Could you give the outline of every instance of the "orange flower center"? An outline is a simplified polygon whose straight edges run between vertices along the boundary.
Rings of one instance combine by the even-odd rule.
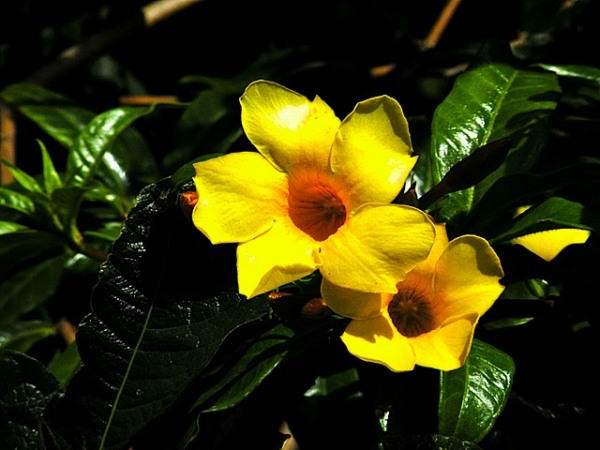
[[[348,208],[340,187],[330,176],[315,169],[302,168],[294,170],[288,177],[288,210],[290,218],[298,228],[318,241],[323,241],[336,232],[346,221]]]
[[[420,291],[411,287],[405,287],[399,289],[390,302],[388,306],[388,311],[393,324],[401,334],[407,337],[415,337],[432,330],[435,326],[435,317],[427,297]]]

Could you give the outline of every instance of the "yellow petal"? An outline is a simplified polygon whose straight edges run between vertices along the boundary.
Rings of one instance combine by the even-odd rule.
[[[575,244],[582,244],[586,242],[590,235],[590,231],[586,230],[565,228],[545,231],[529,234],[512,240],[512,243],[520,245],[524,247],[538,256],[549,262],[555,258],[565,247]]]
[[[326,305],[338,314],[355,319],[364,319],[377,316],[387,303],[385,299],[386,295],[384,294],[362,292],[337,286],[324,279],[321,286],[321,295]]]
[[[474,313],[480,315],[484,314],[499,296],[504,288],[499,281],[503,276],[503,272],[499,258],[486,240],[480,237],[472,235],[465,235],[452,240],[437,262],[434,283],[435,300],[439,305],[438,316],[442,322],[451,317]]]
[[[426,258],[432,246],[434,238],[434,226],[426,214],[416,208],[400,205],[388,205],[372,206],[368,205],[362,208],[322,244],[321,257],[321,272],[324,278],[336,285],[365,292],[386,293],[396,293],[396,283],[403,279],[408,271]]]
[[[242,110],[242,125],[248,138],[265,157],[275,165],[285,171],[289,171],[295,166],[315,166],[329,171],[329,157],[332,144],[340,122],[328,105],[317,96],[312,102],[305,97],[276,83],[261,80],[250,84],[240,99]]]
[[[268,232],[238,246],[237,255],[238,284],[240,293],[250,298],[278,287],[308,275],[316,269],[317,263],[315,257],[317,246],[316,242],[296,228],[289,219],[276,222],[274,226]]]
[[[448,245],[448,238],[445,224],[435,224],[435,237],[433,245],[429,254],[426,260],[416,266],[414,270],[424,274],[430,274],[433,276],[437,262],[440,257]]]
[[[239,242],[243,242],[253,238],[270,229],[275,219],[285,213],[287,206],[287,176],[276,170],[264,157],[254,152],[238,152],[194,164],[196,175],[194,179],[199,198],[193,212],[193,221],[196,227],[206,235],[213,244]]]
[[[433,368],[446,371],[456,369],[462,366],[469,352],[473,337],[475,325],[478,317],[476,314],[461,316],[437,329],[413,338],[408,339],[414,351],[417,365]]]
[[[396,372],[413,370],[415,362],[415,358],[408,339],[398,333],[391,322],[388,315],[385,313],[374,318],[363,320],[353,320],[346,329],[341,338],[350,353],[365,361],[379,363]]]
[[[379,96],[358,103],[352,113],[344,119],[336,136],[331,155],[331,169],[335,174],[349,184],[351,203],[357,207],[367,202],[389,203],[398,195],[417,159],[412,154],[408,125],[401,108],[397,101],[387,96]]]

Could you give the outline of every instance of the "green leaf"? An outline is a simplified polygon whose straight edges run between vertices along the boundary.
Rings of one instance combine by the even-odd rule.
[[[17,107],[19,111],[38,125],[48,134],[67,148],[72,148],[79,133],[83,128],[94,116],[92,112],[76,106],[67,98],[36,85],[28,84],[15,84],[4,89],[0,95],[5,101]]]
[[[39,260],[44,257],[52,257],[64,251],[64,244],[53,234],[40,231],[27,230],[13,232],[9,234],[0,235],[0,279],[4,282],[17,269],[26,265],[31,266],[30,261],[34,259]]]
[[[419,198],[419,206],[425,208],[443,196],[475,185],[480,182],[488,175],[499,167],[503,162],[510,147],[510,142],[506,139],[491,142],[476,150],[450,168],[441,181]]]
[[[200,126],[211,126],[226,115],[228,111],[227,96],[220,91],[212,90],[207,90],[202,92],[197,96],[183,113],[177,126],[179,132],[187,133]]]
[[[483,323],[482,326],[485,329],[490,331],[521,326],[526,324],[534,320],[534,317],[515,317],[509,318],[500,319],[489,322]]]
[[[548,71],[555,73],[556,75],[564,77],[577,78],[600,83],[600,69],[595,67],[580,65],[564,65],[542,64],[538,64],[538,66]]]
[[[0,326],[0,352],[7,349],[22,352],[26,352],[36,342],[48,336],[54,335],[56,332],[55,327],[50,323],[39,321],[22,321]]]
[[[50,430],[45,423],[44,415],[47,405],[59,395],[59,387],[57,382],[40,362],[24,354],[10,351],[0,352],[0,373],[2,377],[0,384],[0,434],[3,448],[31,450],[35,449],[58,448],[68,449],[70,447]]]
[[[21,315],[34,309],[53,295],[59,283],[64,264],[64,256],[60,256],[49,259],[19,272],[13,276],[3,281],[0,285],[0,324],[10,323]]]
[[[42,193],[44,192],[42,188],[34,178],[22,170],[18,168],[6,160],[2,159],[0,163],[1,164],[8,168],[17,183],[23,187],[26,190],[31,192]]]
[[[118,237],[121,231],[122,227],[122,222],[105,222],[100,229],[92,231],[88,231],[84,232],[84,236],[88,236],[92,237],[109,242],[114,242]]]
[[[326,397],[359,382],[359,375],[356,369],[352,368],[335,374],[324,377],[320,376],[315,380],[315,384],[305,392],[304,397]]]
[[[170,191],[171,181],[167,179],[143,189],[113,248],[110,257],[104,265],[92,297],[92,313],[84,318],[79,326],[77,342],[83,365],[69,384],[65,397],[56,407],[65,414],[75,411],[78,417],[63,430],[75,443],[74,448],[123,448],[132,437],[173,405],[179,397],[204,370],[228,336],[242,325],[255,322],[271,314],[267,301],[256,299],[250,301],[222,290],[232,275],[224,276],[225,268],[218,264],[219,249],[210,245],[179,211],[176,200],[179,193]],[[233,267],[228,258],[226,268]]]
[[[448,372],[441,372],[440,378],[439,423],[439,432],[444,435],[451,436],[464,440],[479,443],[491,429],[504,407],[511,388],[515,369],[513,360],[510,356],[488,344],[474,340],[470,355],[462,368]]]
[[[517,237],[536,232],[562,228],[572,228],[594,230],[600,229],[600,218],[598,213],[591,211],[579,203],[571,201],[558,197],[552,197],[538,205],[529,209],[522,214],[516,217],[510,227],[493,237],[490,241],[494,244],[508,242]]]
[[[57,218],[59,223],[57,225],[60,230],[69,236],[72,242],[80,244],[81,238],[80,234],[77,228],[77,219],[82,199],[85,192],[84,188],[77,186],[65,186],[54,190],[51,195],[52,213]]]
[[[287,354],[287,344],[293,335],[293,331],[282,325],[276,325],[273,329],[254,340],[247,350],[240,355],[235,355],[236,362],[230,367],[226,367],[226,371],[217,373],[218,381],[208,389],[204,390],[195,403],[193,408],[201,407],[204,412],[214,412],[232,408],[250,395],[279,364]]]
[[[29,229],[25,226],[17,223],[5,221],[0,221],[0,235],[8,234],[16,232],[28,230]]]
[[[38,144],[42,155],[43,173],[43,177],[45,190],[47,194],[51,194],[54,190],[62,187],[62,181],[44,144],[42,141],[38,140]]]
[[[111,206],[123,217],[125,217],[131,208],[132,202],[128,196],[124,196],[114,192],[112,189],[101,184],[93,184],[92,186],[87,188],[84,194],[84,200],[95,202],[102,202]]]
[[[125,130],[134,121],[140,117],[148,114],[153,111],[154,107],[141,108],[124,107],[112,109],[97,116],[82,129],[76,140],[67,160],[66,184],[74,186],[86,186],[94,175],[106,152],[111,148],[119,134]]]
[[[33,215],[35,211],[35,206],[33,201],[28,197],[22,194],[7,188],[1,187],[0,185],[0,207],[9,208],[24,214],[29,215]]]
[[[501,167],[476,187],[469,188],[449,195],[444,199],[445,217],[451,217],[461,212],[469,211],[475,202],[493,181],[504,174],[526,171],[536,161],[545,137],[543,131],[547,114],[556,108],[556,102],[550,97],[560,92],[556,76],[552,74],[518,70],[504,64],[487,64],[471,70],[459,76],[451,92],[436,110],[433,118],[430,166],[434,183],[439,183],[455,164],[467,157],[476,149],[494,141],[510,136],[516,144]]]
[[[600,188],[600,159],[594,158],[581,158],[572,164],[553,171],[536,174],[517,174],[505,176],[499,179],[491,186],[472,211],[469,222],[468,231],[483,235],[489,235],[498,228],[498,221],[504,216],[512,217],[516,209],[521,206],[533,203],[538,198],[551,196],[574,187],[584,187],[588,189]]]
[[[75,105],[67,98],[36,85],[26,84],[14,84],[0,92],[0,97],[17,108],[22,113],[38,125],[48,134],[70,151],[74,149],[79,135],[88,124],[96,115],[92,112]],[[112,148],[104,154],[99,171],[99,178],[114,191],[123,194],[128,190],[128,177],[136,177],[143,178],[144,183],[154,181],[158,175],[158,169],[155,161],[144,140],[138,132],[133,129],[127,129],[116,139]]]
[[[81,361],[76,342],[72,342],[64,351],[55,354],[48,366],[49,371],[58,381],[62,387],[66,386],[77,370],[80,367]]]

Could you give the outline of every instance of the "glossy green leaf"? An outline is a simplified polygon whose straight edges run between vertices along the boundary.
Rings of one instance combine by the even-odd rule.
[[[67,161],[66,184],[76,186],[85,186],[91,180],[104,156],[114,143],[117,137],[138,118],[148,114],[153,111],[154,107],[141,108],[123,107],[110,110],[97,116],[83,128],[75,141]]]
[[[556,195],[562,191],[583,185],[588,189],[600,188],[600,159],[586,157],[575,161],[574,163],[556,170],[537,174],[517,174],[505,176],[499,179],[491,186],[472,211],[467,230],[476,234],[491,235],[498,227],[498,221],[504,216],[512,217],[516,209],[521,206],[532,203],[539,198]]]
[[[320,376],[315,380],[315,384],[304,393],[304,397],[326,397],[357,383],[360,379],[357,370],[353,368],[324,377]]]
[[[224,371],[213,376],[219,380],[209,388],[203,391],[194,404],[194,408],[199,407],[206,412],[214,412],[232,408],[250,395],[279,364],[287,354],[287,343],[293,336],[293,331],[282,325],[277,325],[266,333],[254,340],[248,348],[234,357],[236,361],[231,367],[226,367]]]
[[[7,324],[0,326],[0,352],[7,349],[22,352],[26,352],[36,342],[44,338],[56,334],[55,327],[50,323],[39,321],[22,321]]]
[[[512,318],[508,318],[500,319],[484,323],[481,325],[484,329],[492,331],[502,329],[511,328],[520,326],[525,325],[535,319],[532,317],[514,317]]]
[[[72,148],[79,133],[83,128],[94,116],[92,112],[76,106],[67,98],[46,89],[40,86],[31,84],[15,84],[4,89],[0,95],[6,102],[14,105],[26,116],[38,125],[47,133],[67,148]]]
[[[167,179],[143,189],[122,231],[100,273],[100,278],[92,297],[92,313],[83,319],[78,329],[77,341],[82,360],[82,367],[69,383],[65,398],[58,407],[62,411],[77,411],[77,419],[64,430],[76,448],[124,448],[135,434],[171,407],[196,378],[202,373],[230,333],[241,326],[262,319],[271,312],[267,303],[259,299],[248,301],[235,294],[223,293],[225,270],[231,269],[230,260],[225,267],[218,264],[218,248],[212,247],[179,211],[176,201],[178,192],[170,192],[172,182]]]
[[[33,266],[26,268],[9,278],[4,280],[0,285],[0,324],[10,323],[21,315],[34,309],[53,295],[59,283],[64,264],[64,255],[46,260]]]
[[[0,207],[9,208],[24,214],[30,215],[34,214],[35,210],[35,206],[33,201],[28,197],[22,194],[7,188],[0,186]]]
[[[500,166],[504,160],[510,147],[510,141],[506,139],[489,143],[480,148],[475,150],[469,155],[455,164],[444,176],[441,181],[434,186],[427,192],[419,198],[419,206],[423,208],[427,207],[440,198],[446,195],[475,185],[481,181]]]
[[[42,188],[36,180],[36,179],[17,167],[5,160],[0,160],[0,164],[4,165],[10,172],[13,176],[16,182],[20,185],[26,190],[31,192],[42,193],[44,192]]]
[[[48,366],[48,371],[57,379],[61,386],[66,386],[77,370],[80,367],[81,361],[76,342],[72,342],[64,351],[55,354]]]
[[[452,371],[440,373],[439,426],[439,432],[444,435],[451,436],[468,441],[480,442],[491,429],[505,406],[512,384],[515,368],[513,360],[510,356],[488,344],[474,340],[470,355],[462,368]]]
[[[553,197],[546,200],[540,204],[529,209],[522,214],[515,218],[510,227],[496,235],[491,240],[492,243],[502,243],[507,242],[517,237],[540,231],[562,228],[576,228],[581,229],[596,230],[600,229],[600,216],[595,212],[591,211],[578,202],[571,201],[558,197]]]
[[[18,223],[5,221],[0,221],[0,235],[8,234],[20,231],[24,231],[28,229],[27,227]]]
[[[47,194],[51,194],[54,190],[59,188],[63,185],[62,181],[46,148],[43,142],[38,140],[38,145],[39,145],[42,157],[43,173],[43,178],[45,190]]]
[[[573,78],[577,78],[600,83],[600,68],[582,65],[564,65],[542,64],[537,65],[544,69],[554,73],[559,76]]]
[[[438,184],[454,165],[469,155],[476,149],[488,143],[512,136],[515,144],[502,166],[476,187],[452,193],[444,200],[445,216],[452,216],[471,209],[475,202],[493,181],[503,174],[526,171],[536,160],[544,140],[543,125],[548,115],[556,106],[555,96],[560,92],[556,76],[552,74],[518,70],[503,64],[487,64],[465,72],[458,78],[451,92],[436,110],[433,118],[430,165],[434,182]]]
[[[74,105],[71,100],[37,85],[25,84],[14,84],[0,92],[0,98],[17,107],[19,111],[38,125],[49,135],[69,150],[73,150],[81,132],[96,115],[92,112]],[[136,177],[147,183],[155,180],[158,175],[158,169],[155,161],[144,140],[138,132],[133,129],[127,129],[116,139],[112,148],[104,153],[98,175],[113,191],[123,194],[127,192],[130,177]]]

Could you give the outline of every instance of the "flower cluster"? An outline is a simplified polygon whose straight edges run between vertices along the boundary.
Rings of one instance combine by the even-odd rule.
[[[352,319],[341,338],[351,353],[364,360],[382,364],[395,371],[412,370],[415,364],[445,370],[460,368],[468,354],[477,322],[501,294],[503,273],[499,258],[486,240],[474,235],[459,236],[449,242],[444,225],[434,223],[426,213],[415,208],[394,203],[416,161],[413,155],[407,121],[398,102],[386,95],[359,102],[342,122],[321,98],[311,100],[276,83],[259,81],[250,85],[241,97],[242,125],[248,138],[258,151],[232,153],[195,164],[195,183],[199,198],[193,212],[194,225],[214,243],[237,243],[238,291],[250,298],[320,270],[323,278],[321,290],[324,301],[334,312]]]

